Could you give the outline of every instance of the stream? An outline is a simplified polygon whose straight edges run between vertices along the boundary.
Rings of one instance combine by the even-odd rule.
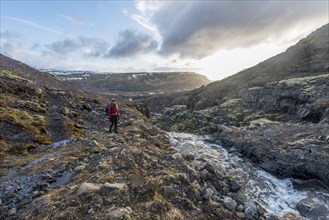
[[[283,179],[278,178],[240,157],[236,149],[226,149],[216,143],[208,136],[198,136],[190,134],[176,133],[169,133],[170,145],[174,147],[182,156],[187,155],[192,155],[192,167],[197,170],[201,170],[206,164],[210,164],[220,176],[230,177],[236,181],[235,197],[244,203],[253,202],[262,208],[267,213],[279,216],[283,216],[289,212],[310,220],[322,220],[329,219],[329,189],[317,180],[302,180],[289,178]],[[41,163],[51,159],[50,157],[57,152],[52,152],[44,155],[40,158],[25,165],[26,166],[16,167],[8,170],[8,175],[0,178],[0,197],[2,201],[2,206],[7,208],[8,210],[13,207],[20,208],[31,202],[35,198],[45,193],[50,189],[60,187],[71,181],[75,174],[73,169],[77,164],[66,167],[54,167],[50,169],[30,173],[25,171]],[[66,145],[70,142],[67,140],[51,145],[52,148],[58,148]]]
[[[192,167],[196,169],[206,163],[210,164],[216,168],[216,172],[225,173],[226,176],[231,176],[238,182],[240,187],[236,194],[243,201],[253,201],[264,209],[269,213],[282,217],[286,213],[291,212],[304,217],[306,219],[329,219],[329,190],[317,180],[309,180],[307,181],[289,178],[284,179],[280,179],[261,169],[246,160],[239,157],[238,152],[234,149],[226,149],[219,145],[213,143],[210,137],[204,136],[198,136],[190,134],[174,133],[170,133],[170,142],[182,156],[192,154],[194,158],[192,162]]]

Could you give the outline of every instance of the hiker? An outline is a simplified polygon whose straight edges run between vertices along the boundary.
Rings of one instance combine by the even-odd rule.
[[[109,120],[111,123],[110,127],[109,132],[112,133],[112,128],[114,124],[114,132],[118,134],[117,125],[119,118],[119,110],[118,105],[115,99],[113,97],[112,99],[108,105],[108,116]]]

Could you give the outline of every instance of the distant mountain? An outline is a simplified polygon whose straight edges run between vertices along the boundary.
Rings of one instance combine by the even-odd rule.
[[[128,73],[114,73],[116,74],[107,73],[83,72],[79,73],[73,72],[73,74],[62,74],[57,76],[66,81],[72,81],[81,88],[91,91],[103,93],[109,93],[109,92],[130,94],[134,95],[145,94],[143,95],[157,94],[170,93],[195,89],[203,85],[210,83],[211,81],[204,76],[193,72],[150,72]]]

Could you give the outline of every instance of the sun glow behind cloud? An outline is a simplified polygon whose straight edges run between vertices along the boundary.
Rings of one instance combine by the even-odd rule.
[[[275,54],[277,54],[284,51],[285,48],[277,46],[273,44],[262,44],[249,48],[240,48],[229,50],[221,50],[217,52],[213,55],[208,57],[201,60],[199,65],[201,66],[200,73],[207,75],[210,80],[219,80],[227,77],[242,70],[253,66],[266,59],[271,57]]]

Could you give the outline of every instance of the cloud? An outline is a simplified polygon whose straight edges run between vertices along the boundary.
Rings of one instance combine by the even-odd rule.
[[[0,41],[1,53],[8,55],[10,55],[16,51],[22,44],[22,38],[21,34],[17,32],[8,31],[4,31],[0,33],[1,39],[0,37]]]
[[[110,46],[109,45],[106,41],[102,39],[96,38],[78,37],[80,38],[72,39],[67,39],[60,41],[53,42],[52,44],[46,46],[51,50],[50,51],[58,54],[62,54],[65,55],[70,53],[79,52],[83,55],[81,56],[90,57],[100,57],[104,55],[108,50]]]
[[[6,18],[8,18],[15,21],[25,24],[26,24],[33,27],[49,32],[61,35],[64,35],[64,33],[50,28],[46,27],[30,21],[18,18],[6,16]]]
[[[74,16],[64,15],[60,15],[70,22],[76,24],[91,26],[94,25],[86,19],[80,16]]]
[[[107,57],[112,57],[116,58],[125,57],[135,56],[139,54],[147,53],[148,52],[155,51],[158,45],[157,41],[153,39],[154,38],[150,35],[149,35],[132,30],[127,30],[120,32],[119,35],[118,41],[110,50],[106,56]]]
[[[141,1],[136,6],[140,11],[140,15],[130,16],[145,27],[152,27],[161,37],[161,44],[160,53],[164,55],[178,54],[182,57],[188,57],[200,59],[213,54],[220,49],[244,48],[253,46],[263,42],[276,41],[279,39],[284,39],[285,34],[299,25],[302,29],[304,24],[308,24],[317,19],[327,20],[328,12],[328,3],[324,1],[179,1],[163,1],[159,7],[159,2],[155,3],[157,7],[147,6]]]

